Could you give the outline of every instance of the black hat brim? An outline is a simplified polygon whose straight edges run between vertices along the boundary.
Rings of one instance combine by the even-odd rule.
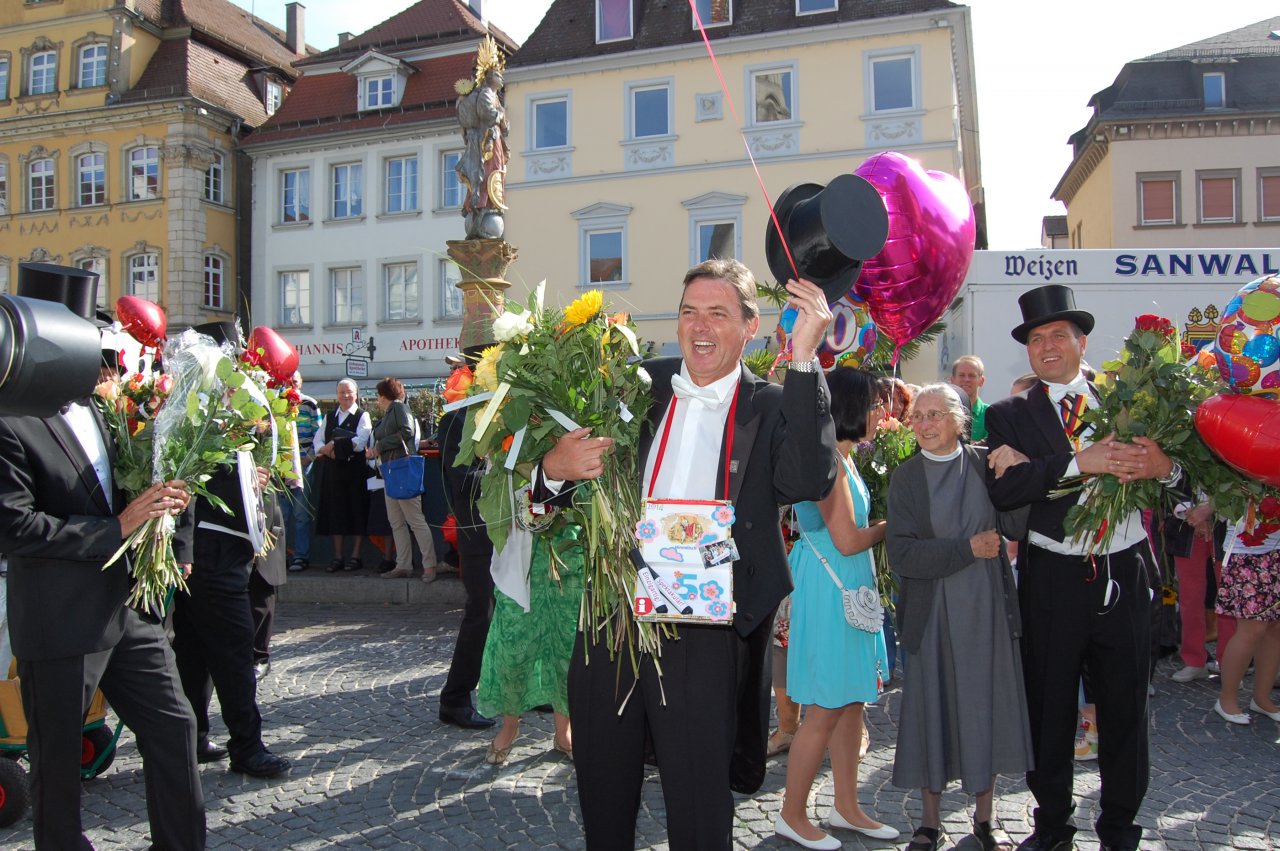
[[[766,233],[765,247],[767,262],[775,281],[780,284],[795,277],[797,273],[793,268],[777,228],[771,220]],[[833,304],[841,299],[851,290],[861,271],[862,262],[854,260],[835,274],[824,278],[810,277],[805,278],[822,289],[829,304]],[[778,222],[785,225],[792,211],[797,205],[814,197],[826,188],[821,184],[801,183],[789,187],[775,200],[774,211]],[[807,273],[802,272],[800,277],[806,277]]]
[[[1088,335],[1093,330],[1095,323],[1093,315],[1085,311],[1077,310],[1068,310],[1046,314],[1021,324],[1013,329],[1011,333],[1013,338],[1022,345],[1026,345],[1030,332],[1035,328],[1054,322],[1063,320],[1070,321],[1078,327],[1083,335]]]

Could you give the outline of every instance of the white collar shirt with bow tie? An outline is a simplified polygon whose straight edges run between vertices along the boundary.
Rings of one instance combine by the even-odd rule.
[[[1079,372],[1071,382],[1064,384],[1044,382],[1055,413],[1061,416],[1060,401],[1070,395],[1084,395],[1089,409],[1095,409],[1099,404],[1083,372]],[[1146,532],[1142,525],[1140,513],[1135,511],[1118,526],[1107,553],[1117,552],[1128,548],[1146,537]],[[1029,541],[1036,546],[1061,554],[1083,556],[1087,548],[1087,543],[1073,543],[1069,541],[1058,541],[1032,530],[1029,534]],[[1077,462],[1073,457],[1063,477],[1071,477],[1081,475]],[[1081,434],[1080,439],[1082,448],[1091,444],[1092,426],[1087,426]],[[1085,498],[1083,491],[1079,499]]]
[[[740,378],[740,368],[736,368],[725,376],[703,387],[694,384],[683,361],[680,372],[672,377],[673,398],[678,399],[667,445],[652,493],[649,489],[667,421],[673,412],[670,404],[658,426],[646,460],[642,491],[647,496],[663,499],[702,500],[715,499],[719,473],[718,466],[729,409]]]

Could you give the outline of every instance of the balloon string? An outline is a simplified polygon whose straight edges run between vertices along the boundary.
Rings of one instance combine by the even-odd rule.
[[[793,257],[782,227],[778,219],[758,166],[744,131],[739,130],[745,149],[754,171],[775,228],[791,268],[797,280],[801,277]],[[688,0],[696,24],[700,33],[732,114],[739,127],[745,126],[736,109],[733,99],[710,42],[696,5],[696,0]]]

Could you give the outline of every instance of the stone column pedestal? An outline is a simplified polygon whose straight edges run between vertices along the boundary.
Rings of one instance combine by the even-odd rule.
[[[505,280],[506,271],[518,256],[518,248],[502,239],[467,239],[446,241],[448,255],[458,266],[463,279],[456,285],[463,293],[463,324],[460,336],[460,349],[494,343],[492,335],[492,323],[495,317],[503,312],[505,301],[504,292],[511,284]]]

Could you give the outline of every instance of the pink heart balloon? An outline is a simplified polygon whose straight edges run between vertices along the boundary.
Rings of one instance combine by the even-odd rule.
[[[116,306],[117,317],[123,329],[144,347],[155,348],[165,341],[167,320],[165,312],[158,304],[137,296],[125,295],[117,299]]]
[[[267,326],[257,326],[251,331],[246,343],[249,350],[260,350],[262,354],[262,366],[275,381],[282,384],[290,380],[298,367],[300,358],[297,350],[272,328]]]
[[[944,314],[964,282],[974,251],[976,228],[972,206],[961,180],[948,173],[924,170],[918,161],[897,152],[883,152],[862,163],[854,172],[869,181],[882,196],[889,216],[889,235],[883,250],[864,264],[854,291],[866,301],[877,330],[895,341],[895,363],[899,349],[939,319]]]

